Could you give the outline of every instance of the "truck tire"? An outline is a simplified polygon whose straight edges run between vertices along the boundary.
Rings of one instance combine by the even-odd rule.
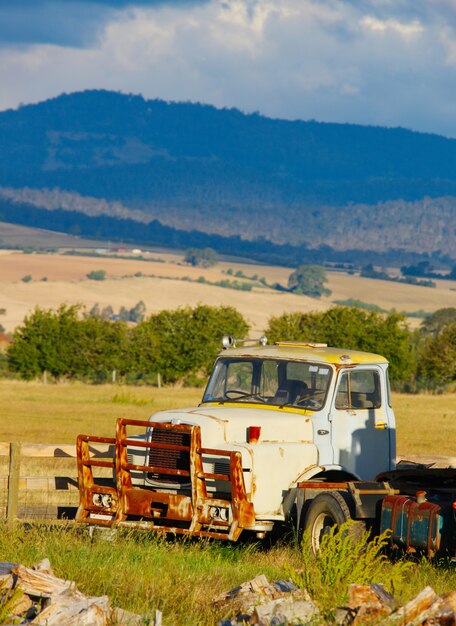
[[[332,527],[336,525],[340,525],[352,518],[348,504],[340,492],[334,491],[328,491],[330,492],[318,494],[312,501],[306,515],[303,529],[310,532],[312,552],[315,554],[319,551],[322,537],[329,532]]]

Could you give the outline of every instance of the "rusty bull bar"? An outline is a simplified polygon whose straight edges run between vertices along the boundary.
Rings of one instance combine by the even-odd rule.
[[[247,498],[242,467],[242,461],[240,452],[205,448],[201,447],[201,428],[195,425],[162,423],[119,418],[117,422],[116,439],[79,435],[77,439],[77,456],[80,499],[76,520],[90,525],[135,527],[153,531],[211,537],[236,541],[244,528],[252,527],[255,521],[253,505]],[[128,446],[135,448],[146,448],[145,458],[152,458],[151,450],[158,451],[157,460],[166,458],[166,453],[184,458],[185,462],[178,463],[179,467],[162,467],[155,465],[138,465],[129,463]],[[167,476],[172,480],[188,480],[188,489],[163,489],[153,486],[134,486],[131,471],[150,476]],[[205,472],[203,468],[203,455],[229,458],[229,473]],[[107,443],[112,454],[112,460],[99,460],[91,452],[90,443]],[[223,481],[231,483],[224,499],[208,491],[208,482]],[[127,426],[143,427],[148,434],[147,440],[127,439]],[[109,479],[94,478],[93,467],[111,468],[115,475],[115,487]],[[185,435],[179,440],[186,445],[171,443],[165,434],[170,432]],[[151,432],[162,433],[166,436],[153,439]],[[221,510],[225,512],[219,519],[213,512]]]

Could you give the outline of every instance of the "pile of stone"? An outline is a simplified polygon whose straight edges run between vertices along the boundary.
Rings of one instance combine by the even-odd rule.
[[[221,620],[217,626],[245,626],[251,624],[262,626],[274,626],[332,624],[339,626],[358,626],[366,624],[381,624],[385,626],[456,626],[456,591],[439,597],[432,588],[427,587],[406,605],[399,607],[393,596],[387,592],[381,584],[361,585],[355,584],[349,585],[347,606],[335,608],[327,614],[322,615],[306,590],[301,590],[290,581],[277,581],[270,584],[263,574],[213,599],[214,606],[235,618]]]
[[[161,612],[157,611],[153,617],[146,618],[118,608],[111,608],[108,596],[89,597],[82,594],[77,588],[75,582],[58,578],[54,575],[48,559],[44,559],[30,568],[21,565],[4,562],[0,563],[0,605],[7,608],[6,622],[2,620],[2,624],[32,624],[40,626],[112,626],[138,626],[148,623],[154,626],[162,626]]]

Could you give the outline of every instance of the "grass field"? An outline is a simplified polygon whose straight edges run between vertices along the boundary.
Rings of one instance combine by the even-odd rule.
[[[47,384],[43,383],[0,380],[0,441],[20,441],[46,443],[73,443],[79,433],[114,436],[116,418],[121,417],[136,419],[145,419],[158,410],[194,406],[201,400],[202,389],[166,387],[160,389],[151,387],[131,387],[111,385],[85,385],[81,383]],[[397,449],[399,458],[416,455],[456,456],[456,394],[437,395],[423,394],[415,395],[393,394],[393,405],[395,409],[397,424]]]
[[[161,609],[165,624],[176,626],[213,626],[225,613],[212,607],[212,598],[259,574],[266,574],[270,580],[287,579],[291,574],[298,577],[304,566],[314,568],[311,573],[316,579],[322,576],[320,563],[311,563],[301,553],[291,532],[274,545],[243,540],[238,546],[198,540],[172,540],[131,532],[118,534],[113,542],[96,535],[91,539],[85,530],[73,527],[21,526],[10,532],[0,524],[0,553],[2,559],[30,565],[45,557],[49,558],[58,576],[76,581],[82,592],[92,595],[109,595],[112,604],[141,614]],[[114,385],[92,386],[77,383],[53,385],[0,380],[0,441],[71,443],[80,432],[113,436],[117,416],[144,419],[157,410],[195,405],[201,397],[201,390],[180,388],[123,387]],[[456,396],[409,396],[395,394],[393,398],[398,420],[398,448],[402,457],[417,453],[454,455],[454,425],[456,417]],[[411,560],[399,577],[395,575],[392,589],[392,564],[386,560],[375,574],[375,582],[384,582],[401,603],[408,601],[429,584],[440,594],[456,589],[456,571],[447,561],[429,561]],[[351,572],[346,572],[336,589],[315,588],[313,596],[322,609],[343,601]],[[321,623],[329,623],[323,617]]]

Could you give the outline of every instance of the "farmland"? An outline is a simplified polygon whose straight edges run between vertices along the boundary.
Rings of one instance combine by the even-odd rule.
[[[2,250],[0,254],[0,272],[1,308],[6,310],[0,321],[8,332],[12,332],[35,306],[56,309],[63,303],[82,304],[89,309],[98,303],[102,308],[111,305],[116,312],[122,305],[129,310],[142,300],[146,304],[146,314],[198,303],[213,305],[232,305],[244,315],[253,332],[262,332],[271,316],[278,316],[285,312],[305,312],[326,310],[336,301],[359,300],[386,310],[394,309],[411,313],[421,310],[432,312],[443,307],[456,306],[456,281],[438,281],[435,289],[366,278],[339,271],[328,271],[328,288],[333,292],[330,296],[319,299],[274,290],[258,284],[249,291],[224,288],[213,283],[236,280],[240,284],[252,283],[251,276],[263,278],[268,285],[279,284],[286,287],[291,268],[251,264],[225,260],[210,268],[191,267],[182,262],[182,254],[166,252],[143,252],[140,258],[133,256],[118,257],[70,256],[61,253],[47,254],[24,254],[18,251]],[[106,271],[106,279],[101,281],[89,280],[86,275],[100,270]],[[415,325],[420,321],[415,319],[410,322]],[[30,277],[25,283],[23,277]]]

